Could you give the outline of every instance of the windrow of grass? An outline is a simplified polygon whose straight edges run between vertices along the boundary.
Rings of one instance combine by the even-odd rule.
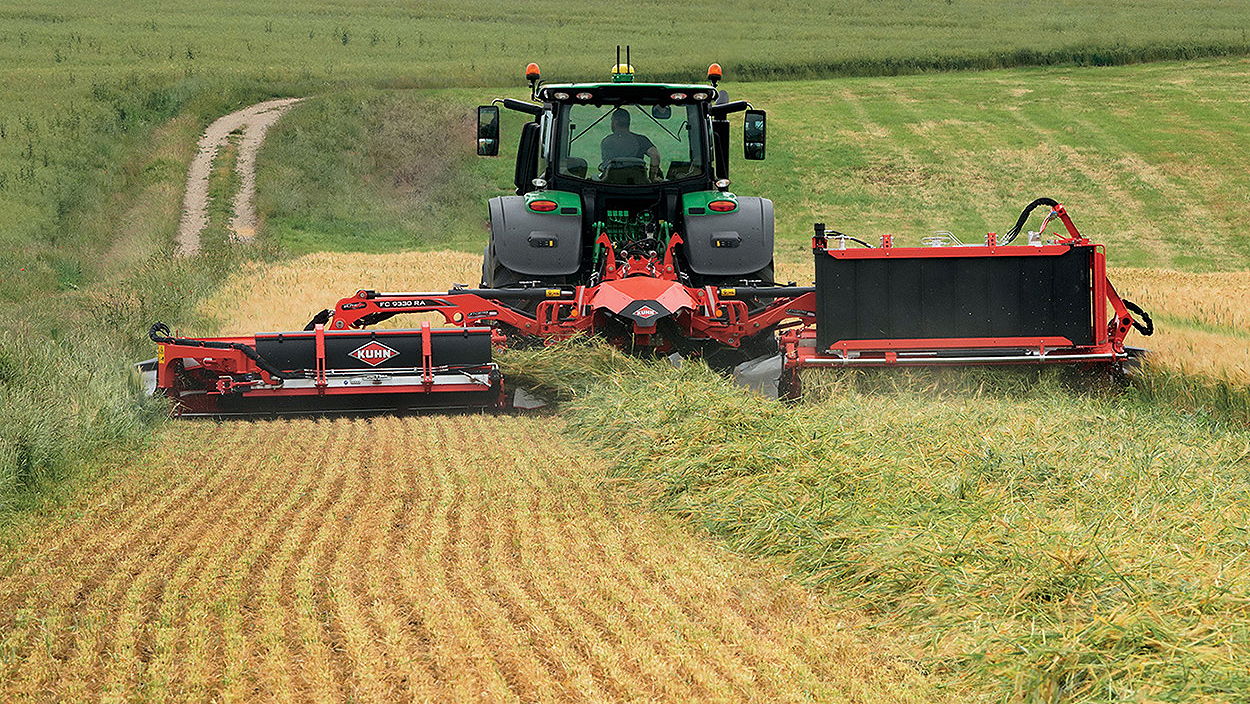
[[[572,432],[613,460],[613,479],[654,508],[677,514],[725,540],[736,551],[781,562],[833,603],[862,610],[874,625],[913,639],[917,668],[983,691],[991,700],[1058,701],[1230,701],[1250,690],[1250,613],[1250,567],[1244,559],[1250,537],[1250,432],[1213,408],[1187,413],[1136,392],[1074,391],[1053,375],[975,375],[952,387],[934,380],[862,384],[826,377],[812,400],[790,406],[749,394],[698,364],[673,367],[631,359],[606,349],[572,344],[507,355],[508,373],[572,398],[564,412]]]

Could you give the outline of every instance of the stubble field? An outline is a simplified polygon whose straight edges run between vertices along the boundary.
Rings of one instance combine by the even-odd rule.
[[[60,517],[33,531],[4,559],[0,584],[0,699],[7,701],[604,701],[930,701],[933,695],[882,639],[855,629],[857,617],[828,610],[800,586],[784,583],[778,570],[750,563],[672,520],[625,503],[621,494],[602,485],[603,465],[560,434],[561,421],[550,417],[429,416],[402,418],[175,424],[162,432],[144,459],[115,470],[108,483],[67,506]]]

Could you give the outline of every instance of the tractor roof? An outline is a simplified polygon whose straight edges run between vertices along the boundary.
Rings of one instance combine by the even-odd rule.
[[[693,95],[699,93],[707,94],[706,100],[716,99],[717,90],[710,85],[702,84],[630,83],[565,83],[563,84],[543,84],[538,91],[538,97],[547,100],[557,100],[555,93],[567,93],[574,97],[578,93],[591,93],[594,98],[577,101],[594,103],[609,102],[669,102],[673,93],[684,93],[688,96],[675,102],[690,102]]]

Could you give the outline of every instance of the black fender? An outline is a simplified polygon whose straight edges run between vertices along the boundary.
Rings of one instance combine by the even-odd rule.
[[[686,215],[684,240],[688,265],[694,273],[706,276],[750,276],[771,265],[774,249],[774,213],[772,200],[760,197],[740,196],[736,199],[738,207],[731,213],[710,213],[703,215]]]
[[[582,250],[582,225],[580,216],[532,212],[526,206],[524,196],[502,196],[489,199],[488,203],[491,235],[489,250],[494,256],[494,260],[508,269],[526,276],[546,277],[572,275],[580,270]]]

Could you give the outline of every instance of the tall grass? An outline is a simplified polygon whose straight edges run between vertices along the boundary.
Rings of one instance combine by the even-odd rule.
[[[485,200],[507,192],[507,178],[499,178],[499,161],[479,159],[474,154],[470,104],[456,97],[420,91],[353,90],[308,100],[273,129],[259,163],[258,206],[266,214],[265,235],[289,254],[329,251],[377,252],[459,248],[480,254],[485,241]]]
[[[1133,394],[1144,403],[1161,404],[1221,424],[1229,424],[1242,427],[1250,427],[1250,387],[1241,381],[1231,380],[1222,376],[1192,374],[1161,364],[1151,364],[1136,378],[1132,388]]]
[[[1232,700],[1250,689],[1245,663],[1250,656],[1250,571],[1244,563],[1245,526],[1250,519],[1250,432],[1126,394],[1075,394],[1046,375],[1023,387],[1012,379],[935,392],[925,386],[867,391],[853,389],[792,407],[747,394],[696,363],[674,369],[598,349],[567,346],[508,354],[509,371],[572,396],[566,414],[573,432],[613,460],[615,479],[653,507],[680,515],[725,540],[734,550],[779,561],[834,603],[863,610],[876,625],[911,636],[919,669],[983,690],[989,699],[1052,702]]]
[[[240,256],[220,253],[191,259],[172,259],[164,255],[151,257],[127,277],[85,291],[52,296],[41,305],[38,318],[7,322],[0,334],[0,452],[0,526],[16,512],[38,507],[58,495],[58,487],[104,448],[135,447],[145,439],[152,424],[167,415],[168,405],[145,395],[132,364],[152,356],[152,346],[143,333],[154,320],[193,321],[194,301],[212,289]]]

